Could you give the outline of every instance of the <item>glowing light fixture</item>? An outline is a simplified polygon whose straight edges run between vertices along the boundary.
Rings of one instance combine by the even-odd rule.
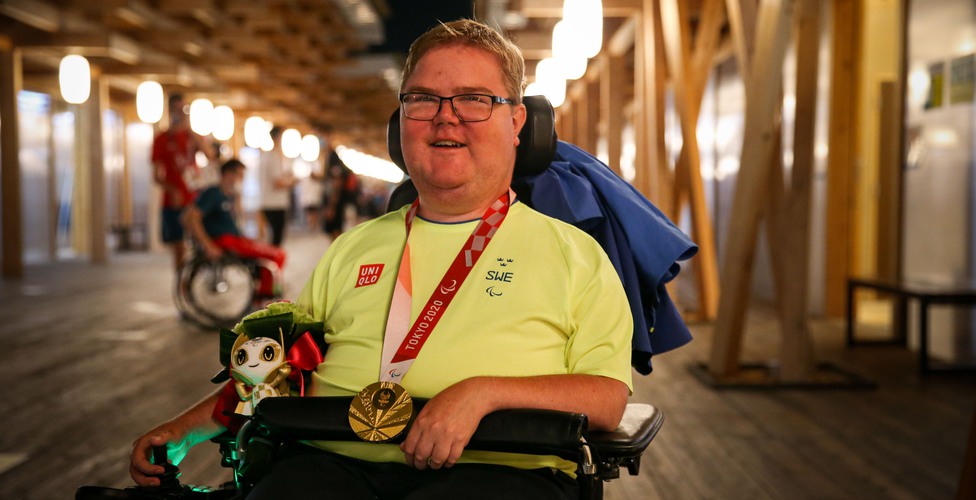
[[[214,108],[212,103],[209,99],[200,98],[193,101],[190,106],[190,126],[192,131],[200,135],[205,136],[211,134],[214,126]]]
[[[144,81],[138,86],[136,98],[137,110],[137,114],[140,120],[145,123],[156,123],[160,121],[163,115],[164,101],[164,96],[162,87],[158,82],[152,81]]]
[[[233,110],[229,106],[221,105],[214,108],[213,113],[213,135],[214,139],[221,141],[229,140],[233,135],[235,122]]]
[[[552,53],[558,73],[566,80],[576,80],[584,75],[587,67],[587,58],[581,55],[583,51],[580,38],[573,32],[572,27],[566,20],[561,20],[553,27],[552,42]]]
[[[547,58],[539,61],[536,66],[535,75],[536,81],[549,81],[562,79],[561,74],[558,70],[557,63],[551,58]]]
[[[74,104],[81,104],[87,101],[90,95],[91,87],[91,71],[89,62],[85,57],[78,55],[68,55],[61,59],[59,70],[59,78],[60,90],[63,98],[66,102]]]
[[[602,0],[565,0],[563,6],[563,20],[572,26],[571,31],[574,37],[578,39],[580,50],[580,56],[587,58],[595,57],[601,51],[603,38],[603,9]]]
[[[294,159],[300,155],[302,147],[302,137],[299,131],[295,129],[289,128],[282,133],[281,142],[282,152],[286,158]]]
[[[266,122],[267,129],[261,136],[261,142],[259,146],[260,149],[265,152],[269,152],[273,150],[275,145],[273,140],[270,134],[270,130],[273,126],[271,122]]]
[[[268,135],[268,128],[264,119],[257,116],[251,116],[245,121],[244,128],[244,134],[245,144],[249,147],[259,149],[263,142],[263,135]]]
[[[371,177],[393,183],[398,183],[402,181],[404,177],[403,171],[393,163],[374,156],[363,153],[351,148],[340,145],[336,147],[336,153],[340,158],[354,173]]]
[[[540,61],[536,67],[536,79],[534,83],[533,92],[537,92],[546,96],[554,108],[562,105],[565,100],[566,90],[566,83],[558,69],[557,63],[552,59],[547,58]]]
[[[301,143],[301,151],[300,155],[303,160],[307,162],[314,162],[318,159],[320,152],[320,146],[318,137],[308,134],[303,137]]]

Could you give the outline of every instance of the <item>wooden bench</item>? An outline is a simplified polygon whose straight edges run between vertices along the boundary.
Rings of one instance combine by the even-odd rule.
[[[907,302],[912,299],[917,300],[919,307],[918,327],[919,331],[919,351],[920,371],[923,375],[933,371],[976,371],[976,365],[967,365],[941,364],[937,367],[932,364],[929,356],[928,333],[929,306],[933,304],[976,306],[976,289],[970,287],[938,285],[930,283],[908,281],[898,282],[866,278],[849,278],[847,290],[847,343],[849,347],[859,345],[895,344],[907,346]],[[856,312],[855,293],[858,288],[872,289],[893,296],[895,303],[892,338],[877,340],[857,339],[855,335],[855,320]]]

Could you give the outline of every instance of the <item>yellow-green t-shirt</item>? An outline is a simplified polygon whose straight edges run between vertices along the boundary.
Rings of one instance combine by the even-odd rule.
[[[458,381],[478,375],[525,376],[560,374],[592,374],[620,380],[632,389],[631,354],[632,319],[622,285],[606,254],[594,239],[574,227],[541,214],[521,203],[516,203],[459,290],[401,383],[413,397],[430,398]],[[379,379],[382,345],[390,303],[405,240],[405,208],[360,225],[337,239],[319,262],[297,300],[317,319],[324,321],[327,352],[313,378],[313,396],[350,396]],[[449,224],[431,222],[416,217],[411,232],[412,324],[478,221]],[[496,463],[529,469],[553,466],[573,475],[576,464],[557,458],[504,453],[465,451],[459,462]],[[318,447],[368,461],[403,462],[403,454],[396,445],[349,442],[319,442]]]

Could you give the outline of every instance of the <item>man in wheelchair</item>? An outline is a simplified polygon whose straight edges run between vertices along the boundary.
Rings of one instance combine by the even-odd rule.
[[[244,237],[238,227],[235,215],[236,200],[244,175],[245,165],[237,159],[229,159],[221,165],[219,183],[200,192],[195,202],[187,206],[182,215],[184,225],[207,256],[214,260],[221,258],[227,251],[243,259],[256,258],[266,259],[274,263],[279,271],[283,268],[286,256],[284,250],[279,247]],[[262,271],[256,290],[258,297],[272,297],[277,293],[274,289],[276,281],[272,270]]]
[[[571,499],[579,496],[575,463],[555,456],[466,450],[484,416],[503,409],[532,408],[586,414],[591,430],[613,431],[620,424],[632,386],[631,357],[632,320],[622,283],[603,249],[592,237],[574,227],[538,213],[516,198],[510,187],[520,132],[527,118],[523,103],[524,61],[518,48],[491,28],[468,19],[438,25],[413,43],[403,73],[398,122],[404,162],[419,195],[417,201],[345,233],[329,247],[296,301],[324,326],[327,348],[323,361],[311,375],[311,396],[353,396],[352,418],[359,409],[404,402],[407,395],[427,401],[413,418],[400,445],[385,443],[384,428],[367,426],[360,442],[317,441],[281,446],[268,473],[256,485],[247,498],[478,498]],[[149,461],[151,447],[186,448],[225,431],[214,418],[217,392],[134,441],[129,473],[139,486],[157,486],[164,468]]]

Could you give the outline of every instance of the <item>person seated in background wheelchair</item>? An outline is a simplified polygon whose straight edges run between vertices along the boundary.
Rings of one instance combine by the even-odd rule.
[[[262,272],[256,290],[258,296],[271,297],[276,294],[274,275],[283,268],[286,257],[284,250],[279,247],[244,237],[238,227],[235,214],[240,185],[244,177],[245,165],[237,159],[229,159],[220,166],[220,178],[218,183],[203,190],[198,195],[195,202],[187,206],[182,215],[183,224],[208,257],[212,259],[220,259],[226,251],[244,259],[257,258],[266,259],[274,263],[278,269],[274,271]]]
[[[352,396],[379,382],[429,401],[414,419],[401,445],[360,442],[312,442],[282,446],[270,471],[247,498],[440,498],[576,499],[575,464],[555,457],[464,450],[481,418],[494,411],[511,408],[541,408],[587,414],[591,430],[613,430],[618,425],[632,389],[631,354],[632,320],[621,281],[601,246],[583,231],[537,212],[515,198],[510,188],[520,131],[527,117],[522,99],[525,82],[521,50],[493,29],[476,21],[460,20],[435,26],[412,44],[401,81],[400,136],[406,166],[420,196],[415,203],[359,226],[339,237],[327,250],[296,301],[318,320],[324,321],[327,352],[312,377],[312,396]],[[212,416],[219,397],[218,392],[135,440],[129,473],[140,486],[156,485],[163,468],[147,461],[151,446],[167,445],[171,450],[194,445],[224,431]]]

